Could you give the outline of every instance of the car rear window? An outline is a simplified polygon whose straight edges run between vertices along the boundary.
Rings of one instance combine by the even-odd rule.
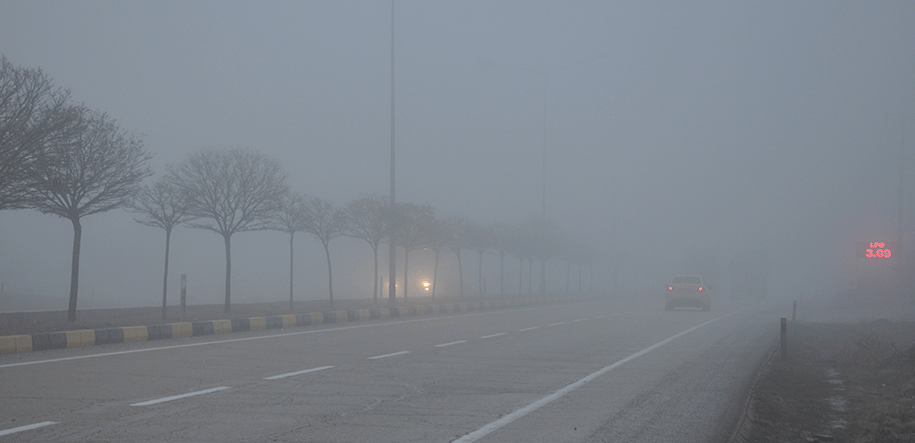
[[[673,282],[674,284],[678,283],[697,284],[701,284],[700,282],[700,278],[698,277],[686,276],[676,276],[678,277],[674,277]]]

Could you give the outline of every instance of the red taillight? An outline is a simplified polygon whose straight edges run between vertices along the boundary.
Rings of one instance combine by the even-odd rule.
[[[698,289],[700,292],[703,291],[703,287],[700,286]]]
[[[672,288],[674,287],[670,286],[668,287],[669,291],[671,291],[674,289]]]

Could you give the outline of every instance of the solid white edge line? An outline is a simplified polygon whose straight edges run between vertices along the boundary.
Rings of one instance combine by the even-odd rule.
[[[32,430],[52,425],[57,424],[57,422],[49,421],[44,422],[23,426],[18,427],[0,431],[0,436],[4,436],[9,435],[20,432]]]
[[[533,330],[539,328],[537,327],[528,327],[530,328],[526,328],[518,330],[518,332],[523,332]]]
[[[377,359],[380,359],[388,357],[396,356],[410,353],[410,351],[399,351],[401,352],[389,353],[391,354],[380,355],[367,358],[371,360]]]
[[[304,374],[333,368],[335,366],[325,366],[304,370],[288,373],[273,376],[264,378],[266,380],[275,380]]]
[[[479,337],[481,339],[483,339],[495,337],[499,336],[506,335],[506,333],[495,333],[497,334],[493,334]]]
[[[471,443],[528,414],[545,405],[562,397],[587,383],[628,362],[636,359],[678,338],[704,326],[742,311],[741,310],[710,320],[688,329],[637,352],[625,358],[603,368],[557,391],[552,394],[511,413],[453,441],[453,443]]]
[[[453,345],[464,343],[467,341],[465,340],[459,340],[461,341],[456,341],[448,343],[438,344],[434,346],[436,347],[444,347],[448,346]]]
[[[220,387],[214,388],[177,395],[133,404],[129,406],[147,406],[170,401],[181,399],[189,397],[207,394],[224,390],[229,389],[229,387]]]

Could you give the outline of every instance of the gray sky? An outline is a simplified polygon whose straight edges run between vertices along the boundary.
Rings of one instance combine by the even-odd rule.
[[[901,126],[886,119],[915,116],[915,2],[664,2],[398,1],[396,7],[397,200],[433,204],[441,215],[460,214],[482,221],[519,220],[540,214],[544,125],[547,163],[546,212],[571,235],[628,252],[652,269],[645,285],[663,285],[687,246],[717,247],[725,264],[736,250],[764,248],[775,261],[780,291],[830,292],[854,279],[853,242],[895,238]],[[105,110],[125,128],[142,135],[158,175],[201,147],[251,147],[283,161],[294,190],[344,203],[365,193],[387,194],[390,135],[390,2],[53,2],[8,0],[0,4],[0,52],[17,65],[42,68],[89,107]],[[158,303],[163,232],[134,223],[129,213],[117,211],[84,219],[80,306]],[[72,229],[67,221],[27,211],[0,212],[0,278],[6,290],[49,298],[62,310],[66,304]],[[286,244],[282,233],[239,233],[233,251],[233,300],[284,299]],[[223,260],[221,239],[210,232],[180,228],[174,235],[172,276],[187,273],[206,302],[220,303]],[[335,245],[335,293],[345,297],[370,295],[370,248],[346,238]],[[303,298],[326,298],[326,270],[320,244],[301,234],[298,278]],[[913,151],[908,150],[907,219],[915,222]],[[907,141],[915,140],[915,122],[910,122]],[[490,293],[499,274],[488,273]]]

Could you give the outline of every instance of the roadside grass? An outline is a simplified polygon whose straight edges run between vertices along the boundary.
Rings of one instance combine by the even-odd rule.
[[[891,322],[885,319],[868,323],[846,324],[815,323],[811,324],[791,324],[789,328],[789,358],[783,362],[776,353],[765,369],[754,390],[753,409],[753,426],[747,442],[830,441],[864,443],[915,442],[915,322]]]

